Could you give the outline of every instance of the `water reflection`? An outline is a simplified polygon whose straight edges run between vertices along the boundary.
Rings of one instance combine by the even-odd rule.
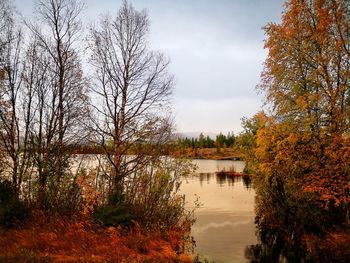
[[[222,187],[226,185],[233,187],[235,183],[242,182],[243,182],[243,184],[246,188],[247,189],[251,189],[252,187],[252,180],[251,176],[247,175],[239,176],[235,176],[227,175],[223,173],[216,173],[216,183],[220,186]]]
[[[252,177],[247,175],[243,175],[245,176],[242,176],[243,183],[246,188],[249,189],[253,188],[253,183],[252,185],[253,180],[252,182]]]
[[[245,257],[250,263],[268,262],[350,262],[349,245],[344,245],[346,241],[343,240],[344,244],[340,245],[336,244],[336,239],[331,240],[327,234],[331,231],[335,229],[334,226],[342,225],[342,222],[346,222],[346,211],[340,206],[330,205],[326,208],[317,205],[309,196],[300,192],[297,194],[280,178],[275,178],[275,181],[264,180],[264,178],[260,178],[260,180],[256,180],[256,215],[255,219],[259,243],[247,246],[245,250]],[[346,235],[347,232],[342,232]]]
[[[286,235],[282,229],[271,228],[265,227],[259,235],[260,242],[258,244],[247,246],[245,252],[245,257],[252,263],[263,263],[267,262],[271,263],[278,262],[314,262],[307,252],[300,236],[296,236],[294,237]]]
[[[200,173],[187,177],[182,183],[181,190],[186,196],[188,204],[188,208],[192,208],[195,200],[199,196],[199,202],[203,205],[194,212],[197,220],[195,224],[192,228],[192,234],[196,242],[195,253],[205,256],[208,260],[212,260],[216,262],[247,262],[244,256],[245,246],[258,242],[255,235],[254,214],[254,199],[255,193],[252,187],[250,178],[228,176],[215,174],[215,172],[234,167],[235,171],[242,171],[244,167],[244,162],[228,161],[218,161],[196,160]]]
[[[192,162],[198,167],[197,172],[198,174],[203,173],[208,173],[212,174],[222,170],[228,171],[233,170],[237,172],[242,172],[245,166],[245,162],[244,161],[240,161],[220,160],[193,160]]]
[[[203,187],[203,183],[209,184],[210,183],[210,179],[211,175],[210,173],[200,173],[199,176],[198,176],[201,187]]]
[[[216,184],[220,186],[221,187],[228,185],[229,187],[233,187],[235,183],[241,183],[241,181],[246,188],[247,189],[252,189],[253,185],[252,184],[252,177],[248,175],[238,176],[234,176],[228,175],[221,173],[216,173],[215,176]],[[213,174],[209,173],[201,173],[197,175],[196,174],[195,180],[198,175],[199,184],[203,187],[203,183],[208,184],[210,183],[210,179],[214,179],[214,178]]]
[[[256,215],[255,220],[259,242],[253,245],[246,246],[245,256],[251,263],[260,262],[312,262],[308,256],[303,238],[303,234],[307,228],[307,224],[311,225],[316,223],[312,219],[318,218],[316,206],[311,206],[306,202],[302,202],[300,197],[296,198],[288,191],[282,179],[277,178],[275,184],[258,178],[255,183],[259,186],[256,190]]]

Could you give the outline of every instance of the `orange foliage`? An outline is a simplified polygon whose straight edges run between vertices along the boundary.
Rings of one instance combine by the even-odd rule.
[[[258,129],[254,154],[258,174],[256,183],[257,201],[257,222],[262,239],[280,246],[276,240],[282,238],[287,247],[302,248],[303,244],[299,242],[298,236],[308,235],[306,242],[312,251],[310,242],[320,241],[316,235],[314,240],[310,233],[325,233],[336,226],[348,225],[348,214],[350,210],[350,91],[350,51],[349,47],[350,15],[349,1],[341,0],[287,0],[281,23],[270,23],[265,28],[267,39],[265,43],[268,53],[260,87],[265,92],[267,102],[271,107],[272,117],[266,118],[264,124]],[[315,262],[349,262],[338,260],[349,256],[332,258],[320,251],[316,253],[311,252],[315,255]],[[345,240],[338,238],[338,247],[349,248],[349,237]],[[328,235],[329,240],[324,245],[335,241]]]
[[[350,139],[349,137],[342,137],[338,136],[333,138],[324,148],[319,154],[321,157],[320,161],[313,165],[313,170],[304,180],[305,185],[303,190],[318,194],[320,200],[327,204],[332,201],[337,206],[344,204],[349,204],[350,200],[349,192],[350,192]]]
[[[348,102],[349,94],[348,84],[350,80],[350,70],[349,66],[350,52],[348,41],[350,26],[350,16],[346,1],[342,0],[329,1],[321,0],[308,1],[304,0],[289,0],[286,4],[281,24],[271,23],[264,28],[268,36],[265,45],[269,52],[262,75],[262,83],[259,87],[266,92],[268,101],[274,106],[275,111],[278,116],[293,119],[306,128],[317,129],[326,129],[332,133],[341,133],[349,130],[350,111]]]
[[[82,220],[78,218],[69,219],[59,219],[47,218],[38,213],[27,226],[16,230],[0,230],[0,259],[3,257],[9,257],[24,249],[33,253],[39,258],[45,258],[49,257],[52,262],[103,262],[107,261],[112,262],[192,262],[191,258],[185,254],[181,247],[185,245],[184,238],[185,234],[180,228],[169,231],[166,236],[160,233],[145,233],[138,227],[132,230],[128,231],[112,227],[106,228],[99,227],[86,220]]]
[[[80,186],[82,190],[83,204],[83,212],[82,210],[83,215],[87,216],[88,215],[92,212],[93,208],[96,207],[100,194],[96,189],[94,183],[96,180],[96,175],[97,175],[96,171],[92,170],[87,174],[83,173],[78,176],[77,181],[78,185]]]
[[[350,202],[350,198],[348,194],[350,190],[350,164],[350,137],[338,136],[330,137],[326,135],[316,138],[311,134],[304,131],[298,131],[297,124],[277,123],[271,119],[270,123],[258,131],[256,155],[258,159],[259,167],[259,171],[268,178],[273,177],[280,178],[287,186],[290,185],[294,190],[294,194],[299,195],[300,191],[313,194],[320,206],[326,207],[330,204],[337,206],[342,205],[346,205]]]
[[[272,23],[264,27],[268,37],[265,46],[269,51],[262,77],[262,83],[259,87],[266,92],[267,100],[273,107],[275,117],[265,122],[267,126],[258,132],[257,141],[258,147],[256,151],[261,172],[267,177],[279,177],[295,195],[302,193],[312,194],[322,206],[327,207],[331,204],[337,206],[343,205],[345,207],[349,204],[350,158],[350,140],[348,136],[350,129],[350,69],[349,65],[350,55],[348,41],[350,26],[350,11],[348,2],[343,0],[328,1],[324,0],[290,0],[286,3],[281,24]]]

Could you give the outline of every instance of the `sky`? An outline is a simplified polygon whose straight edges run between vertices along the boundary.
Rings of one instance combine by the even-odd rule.
[[[242,129],[241,124],[242,117],[250,117],[263,108],[263,94],[258,94],[255,88],[259,83],[264,61],[267,55],[267,51],[263,49],[265,36],[262,27],[271,22],[279,22],[283,8],[284,0],[130,0],[136,9],[147,9],[151,21],[150,44],[151,48],[163,52],[171,61],[169,71],[175,76],[175,86],[173,100],[174,118],[178,132],[202,132],[210,134],[222,132],[225,134],[229,132],[239,133]],[[109,13],[113,17],[121,5],[122,0],[85,0],[86,7],[81,17],[85,26],[97,21],[101,14]],[[26,17],[30,17],[33,10],[34,0],[12,0],[20,12]]]

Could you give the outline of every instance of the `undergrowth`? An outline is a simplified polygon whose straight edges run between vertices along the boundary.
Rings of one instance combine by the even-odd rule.
[[[0,229],[0,262],[82,262],[192,262],[192,260],[186,253],[188,245],[183,237],[187,235],[181,227],[174,227],[165,234],[157,231],[151,232],[147,232],[137,225],[130,229],[124,229],[121,227],[102,227],[93,223],[90,219],[81,217],[65,218],[46,218],[42,213],[36,213],[26,226],[16,229]]]

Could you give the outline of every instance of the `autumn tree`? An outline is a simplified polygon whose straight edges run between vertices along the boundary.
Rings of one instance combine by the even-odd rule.
[[[256,140],[257,142],[257,134],[259,130],[265,126],[267,117],[265,113],[261,111],[254,115],[253,117],[249,118],[243,117],[241,124],[243,131],[237,135],[234,139],[234,144],[233,146],[235,150],[240,152],[244,155],[244,159],[246,163],[244,171],[247,173],[255,174],[257,166],[255,152],[257,145]]]
[[[261,225],[279,227],[289,234],[293,242],[305,232],[320,231],[346,222],[346,215],[349,210],[349,172],[350,164],[349,115],[350,52],[350,29],[349,2],[342,0],[329,1],[319,0],[289,0],[285,5],[281,23],[270,23],[265,28],[267,39],[265,46],[269,51],[259,88],[266,94],[267,102],[271,107],[271,116],[264,118],[264,123],[256,132],[256,147],[255,154],[258,167],[257,202],[257,222]]]
[[[330,168],[325,162],[329,161],[327,150],[331,147],[336,150],[334,143],[339,144],[340,150],[347,144],[349,128],[349,109],[350,55],[349,51],[350,41],[350,28],[349,5],[348,1],[318,1],[291,1],[287,3],[281,24],[271,24],[266,27],[268,38],[266,45],[269,51],[262,77],[263,81],[261,87],[266,93],[268,100],[272,105],[279,122],[295,128],[289,131],[295,133],[295,138],[301,139],[305,145],[312,145],[316,147],[315,151],[320,152],[317,156],[317,162]],[[340,201],[336,192],[346,199],[348,198],[346,182],[348,181],[347,167],[348,163],[339,160],[339,169],[344,171],[338,175],[339,170],[331,172],[330,179],[321,171],[313,171],[310,177],[304,177],[309,190],[314,183],[315,189],[319,194],[325,190],[323,197]],[[324,182],[323,186],[315,187],[320,182]],[[329,184],[334,179],[334,185]],[[299,125],[291,125],[295,122]],[[330,187],[335,189],[330,191]]]
[[[106,150],[109,162],[112,166],[111,176],[110,180],[113,191],[119,195],[123,192],[124,180],[146,165],[159,156],[159,151],[170,138],[172,129],[172,125],[168,115],[167,105],[169,101],[173,86],[173,78],[168,73],[168,61],[163,54],[150,50],[148,41],[149,27],[149,19],[145,10],[139,11],[125,0],[116,16],[112,18],[107,16],[102,19],[99,25],[90,31],[90,45],[92,53],[91,62],[95,70],[95,82],[93,90],[94,96],[98,97],[98,102],[95,106],[96,112],[94,131],[98,134],[98,141]],[[106,144],[108,140],[112,140],[112,151],[107,150]],[[127,158],[124,157],[129,153],[134,153]]]
[[[292,0],[286,3],[286,9],[283,15],[281,24],[272,23],[266,26],[265,30],[268,37],[265,46],[269,51],[262,77],[261,89],[266,92],[268,101],[272,104],[275,114],[282,118],[286,118],[299,122],[306,131],[310,131],[316,136],[326,133],[330,135],[343,135],[349,131],[349,104],[350,52],[350,35],[349,30],[350,26],[349,7],[348,1],[340,0],[335,1],[311,0],[306,1]]]

